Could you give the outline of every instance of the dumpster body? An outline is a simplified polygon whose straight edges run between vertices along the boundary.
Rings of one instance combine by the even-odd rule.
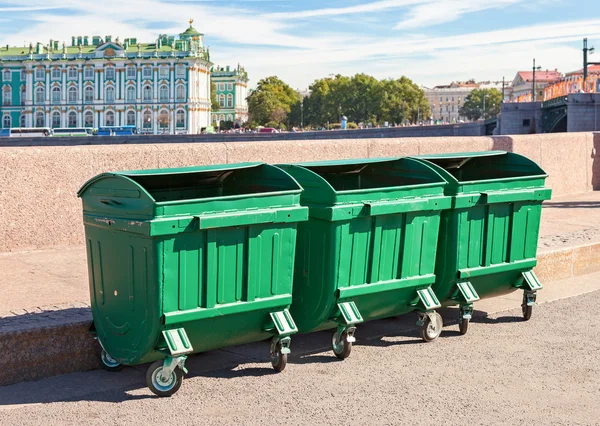
[[[519,289],[524,290],[523,313],[528,320],[535,300],[535,292],[543,288],[532,270],[536,263],[537,243],[541,218],[542,202],[550,198],[551,190],[543,186],[547,175],[537,164],[523,156],[502,151],[425,155],[417,157],[423,162],[436,165],[440,173],[447,180],[446,193],[453,197],[453,207],[442,214],[434,290],[444,305],[460,305],[459,323],[462,335],[466,332],[472,312],[472,303],[480,299],[506,294]]]
[[[110,368],[165,359],[165,363],[151,373],[158,389],[157,394],[171,394],[169,374],[180,374],[187,354],[272,338],[271,354],[275,369],[283,370],[289,349],[289,336],[297,331],[289,311],[292,295],[292,284],[297,222],[308,219],[307,209],[299,205],[301,188],[295,180],[278,168],[260,163],[245,164],[109,173],[102,174],[88,181],[79,192],[83,204],[91,302],[95,331],[103,349],[103,363]]]
[[[297,180],[304,189],[301,198],[301,204],[309,207],[309,220],[299,224],[292,307],[291,311],[301,333],[336,328],[332,341],[334,353],[344,359],[349,353],[356,325],[364,321],[393,316],[416,310],[422,313],[419,320],[426,340],[434,340],[441,329],[441,318],[434,310],[440,305],[430,286],[435,281],[434,270],[441,210],[450,206],[451,199],[444,195],[444,181],[434,169],[413,159],[370,159],[329,162],[306,163],[280,166]]]

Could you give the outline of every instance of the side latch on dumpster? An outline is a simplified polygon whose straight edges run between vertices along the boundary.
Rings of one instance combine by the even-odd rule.
[[[297,327],[288,309],[284,309],[283,311],[279,311],[270,313],[271,320],[272,320],[275,328],[271,330],[275,331],[277,335],[282,336],[289,335],[293,334],[297,332]]]
[[[179,329],[163,330],[162,333],[166,341],[171,355],[176,356],[193,352],[193,348],[186,333],[184,328],[177,328]]]
[[[531,291],[537,291],[542,289],[543,287],[533,270],[528,270],[530,271],[523,272],[522,274],[524,278],[524,281]]]
[[[338,322],[347,326],[361,323],[364,321],[362,316],[359,311],[354,301],[347,302],[342,302],[337,304],[339,310],[341,315]]]
[[[463,282],[457,282],[457,286],[462,297],[467,304],[471,304],[476,301],[481,300],[478,294],[475,290],[471,282],[467,281]]]
[[[439,300],[430,286],[426,288],[417,290],[417,293],[421,302],[423,305],[425,311],[430,311],[441,307]]]

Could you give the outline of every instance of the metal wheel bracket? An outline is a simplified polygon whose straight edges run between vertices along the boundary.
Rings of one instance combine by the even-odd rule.
[[[187,375],[188,371],[184,365],[187,358],[186,356],[179,356],[177,357],[168,357],[164,360],[162,369],[161,374],[162,379],[165,381],[169,380],[170,376],[177,367],[181,368]]]
[[[338,309],[341,314],[337,320],[338,323],[345,329],[346,329],[353,325],[358,324],[363,322],[364,320],[357,307],[354,301],[349,301],[347,302],[341,302],[337,304]]]
[[[291,339],[288,335],[284,337],[274,337],[271,342],[270,351],[270,356],[277,356],[278,352],[279,352],[278,348],[278,344],[282,345],[280,350],[281,354],[290,354],[291,352],[290,345],[291,347]]]
[[[346,332],[347,339],[346,339],[348,343],[353,343],[357,340],[354,336],[356,330],[356,326],[350,326],[338,325],[337,330],[337,335],[341,337],[344,332]]]
[[[417,312],[418,316],[418,320],[416,324],[416,325],[420,327],[424,325],[426,318],[428,318],[432,322],[436,321],[436,317],[435,316],[436,312],[433,310],[428,310],[430,311],[421,312]]]
[[[535,306],[536,302],[536,296],[537,296],[535,291],[524,291],[523,302],[522,306]]]
[[[472,318],[473,310],[473,306],[474,305],[471,304],[467,305],[461,305],[459,308],[459,318],[462,319],[466,319],[470,320]]]

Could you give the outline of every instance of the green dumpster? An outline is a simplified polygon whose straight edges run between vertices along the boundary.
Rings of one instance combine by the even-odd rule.
[[[422,337],[427,341],[434,340],[440,333],[442,326],[441,316],[434,311],[440,304],[430,285],[435,282],[434,269],[441,210],[450,207],[451,198],[444,195],[445,180],[432,167],[413,159],[373,159],[307,163],[280,166],[297,180],[304,189],[301,198],[301,204],[309,207],[309,221],[298,224],[298,238],[294,278],[293,301],[291,311],[301,333],[336,328],[332,338],[333,351],[338,358],[345,359],[350,353],[356,326],[363,321],[395,316],[412,311],[418,311]]]
[[[542,286],[532,269],[536,264],[537,245],[543,201],[550,199],[551,189],[544,187],[547,174],[535,163],[522,155],[501,151],[418,156],[424,164],[434,165],[447,182],[446,193],[454,198],[452,209],[444,211],[442,216],[434,290],[445,305],[459,305],[459,325],[461,334],[466,334],[473,309],[473,303],[479,299],[506,294],[519,289],[524,290],[522,307],[524,319],[530,319],[537,292]]]
[[[297,223],[308,219],[308,209],[299,205],[301,189],[294,179],[277,167],[259,163],[106,173],[96,176],[85,184],[77,194],[82,198],[88,261],[91,302],[95,331],[102,348],[102,362],[108,369],[154,361],[147,374],[148,387],[157,395],[170,396],[181,386],[186,354],[272,338],[270,359],[278,372],[285,368],[291,335],[298,331],[288,309],[292,300],[292,283]]]

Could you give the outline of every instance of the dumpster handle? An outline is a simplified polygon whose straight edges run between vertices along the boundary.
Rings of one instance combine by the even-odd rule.
[[[405,199],[393,201],[369,202],[363,203],[369,210],[368,214],[372,216],[377,215],[381,215],[403,213],[415,211],[439,210],[450,207],[450,197],[441,196],[435,197]]]
[[[506,190],[481,192],[481,196],[483,197],[483,202],[487,204],[523,201],[541,201],[550,199],[551,191],[549,188],[543,188],[539,189],[532,189],[508,191]]]
[[[101,199],[100,202],[106,205],[113,205],[118,206],[122,204],[118,201],[110,199]]]

